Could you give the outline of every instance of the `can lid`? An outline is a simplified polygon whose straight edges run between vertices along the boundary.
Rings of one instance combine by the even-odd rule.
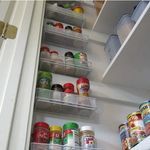
[[[38,122],[34,124],[34,128],[39,127],[43,127],[49,129],[49,125],[47,123],[43,122]]]
[[[127,115],[127,118],[128,120],[131,116],[136,115],[141,115],[141,112],[140,111],[136,111],[136,112],[131,113]]]
[[[78,124],[73,122],[70,122],[63,125],[63,130],[74,129],[72,130],[77,130],[79,128]]]
[[[58,54],[58,52],[54,50],[49,52],[52,53],[50,54],[54,53]]]
[[[77,80],[77,84],[82,83],[80,82],[85,82],[89,84],[89,80],[85,77],[81,77]]]
[[[90,126],[82,126],[80,130],[81,131],[88,131],[86,130],[90,131],[93,131],[93,128]]]
[[[68,88],[67,87],[74,89],[74,85],[71,83],[65,83],[64,86],[64,88]]]
[[[42,47],[41,47],[40,51],[46,51],[50,53],[50,51],[48,47],[44,46]]]
[[[140,104],[139,109],[144,105],[149,103],[150,105],[150,100],[146,100],[148,101],[144,101],[144,102]]]
[[[62,128],[59,126],[50,126],[50,131],[52,132],[53,131],[57,131],[62,132]]]

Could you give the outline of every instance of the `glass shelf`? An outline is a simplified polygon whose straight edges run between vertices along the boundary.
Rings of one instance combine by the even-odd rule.
[[[44,71],[50,71],[54,73],[59,74],[67,75],[75,77],[87,76],[92,70],[92,63],[90,62],[82,62],[78,59],[74,59],[70,61],[72,63],[65,63],[65,60],[61,59],[56,60],[52,60],[43,58],[40,58],[39,69],[39,70]]]
[[[38,88],[36,90],[36,109],[42,111],[58,113],[77,115],[84,116],[90,116],[96,109],[96,99],[91,97],[81,96],[74,94],[69,94],[67,93],[50,90],[46,89]]]
[[[79,147],[65,146],[56,144],[52,144],[38,143],[31,143],[31,145],[29,146],[31,146],[30,150],[104,150],[101,148],[85,148]]]
[[[46,13],[45,11],[46,18],[51,19],[52,19],[66,23],[71,24],[75,26],[82,27],[85,21],[85,18],[83,14],[79,14],[72,11],[73,10],[65,9],[54,4],[51,4],[47,3],[46,6]]]
[[[60,29],[47,24],[48,22],[52,22],[52,20],[46,19],[44,21],[43,37],[43,41],[46,43],[51,44],[62,47],[76,50],[80,51],[87,50],[88,38],[87,36],[83,35],[80,33],[69,31],[64,29]]]

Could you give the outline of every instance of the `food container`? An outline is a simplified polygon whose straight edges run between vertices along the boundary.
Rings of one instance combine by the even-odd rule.
[[[57,145],[62,145],[62,128],[59,126],[50,126],[50,149],[56,150],[54,149],[59,150],[61,150],[61,147]]]
[[[80,27],[73,27],[72,31],[79,33],[82,33],[82,31]]]
[[[123,15],[117,25],[117,33],[119,37],[121,44],[123,43],[128,35],[132,29],[135,23],[135,21],[131,20],[131,17],[127,14],[125,15]]]
[[[67,26],[66,25],[65,30],[70,31],[72,31],[72,26]]]
[[[149,1],[140,1],[139,3],[134,10],[132,16],[131,14],[131,19],[136,22],[137,22],[137,21],[143,12],[147,5],[148,5]]]
[[[58,22],[54,24],[54,27],[61,29],[63,29],[64,28],[62,23]]]
[[[66,52],[65,55],[65,70],[67,74],[74,75],[75,73],[74,60],[74,56],[72,52]]]
[[[89,149],[96,148],[96,143],[95,134],[92,127],[90,126],[82,126],[80,130],[80,143],[81,147],[86,148],[84,149]]]
[[[32,136],[33,136],[33,142],[38,143],[49,143],[50,137],[49,125],[47,123],[43,122],[38,122],[36,123],[35,123]]]
[[[49,71],[50,69],[50,64],[48,62],[50,59],[50,51],[48,47],[44,46],[42,48],[41,46],[40,57],[40,62],[39,67],[41,71]]]
[[[64,124],[63,129],[63,143],[64,147],[63,150],[71,150],[72,148],[66,146],[77,147],[79,146],[79,128],[78,124],[73,122],[69,122],[69,123]]]
[[[131,137],[129,133],[129,130],[128,123],[124,123],[120,125],[119,128],[119,132],[122,145],[122,150],[130,150],[134,145],[131,144],[135,142],[132,142]]]
[[[150,100],[144,102],[139,106],[140,112],[141,110],[143,120],[145,127],[145,131],[147,136],[150,135]]]
[[[47,89],[51,89],[52,75],[50,72],[40,71],[38,73],[37,86],[39,88]]]
[[[74,104],[76,104],[76,100],[74,94],[73,96],[74,90],[74,85],[71,83],[67,83],[65,84],[64,85],[64,92],[65,92],[63,100],[65,101],[63,102]]]
[[[72,12],[73,11],[77,13],[83,14],[84,13],[84,9],[80,6],[75,6],[72,8]]]
[[[89,80],[85,77],[80,77],[77,81],[76,83],[77,89],[78,94],[81,96],[89,96],[89,92],[90,86]]]
[[[106,53],[107,54],[110,61],[112,60],[118,51],[121,45],[120,41],[118,37],[118,35],[113,34],[111,35],[110,35],[107,41],[104,49]]]
[[[50,52],[50,60],[54,61],[58,59],[59,59],[59,53],[57,51],[53,50],[51,51]]]
[[[133,141],[131,142],[135,142],[131,144],[134,145],[135,145],[139,143],[146,137],[144,124],[142,118],[141,112],[137,111],[138,112],[134,112],[128,115],[127,117],[129,129],[130,134]]]
[[[58,84],[53,84],[51,90],[53,90],[52,94],[51,98],[52,96],[52,100],[53,99],[56,101],[60,101],[62,97],[62,93],[60,92],[63,92],[63,88],[62,85]]]

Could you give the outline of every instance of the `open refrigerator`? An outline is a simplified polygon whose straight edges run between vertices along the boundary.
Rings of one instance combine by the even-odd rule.
[[[132,13],[134,6],[138,4],[138,1],[105,1],[98,15],[98,16],[92,1],[75,1],[75,3],[81,3],[85,11],[84,14],[78,14],[58,6],[55,3],[62,5],[65,1],[36,1],[32,3],[32,13],[26,47],[19,82],[13,115],[7,145],[7,150],[49,150],[53,149],[50,144],[41,144],[31,142],[33,127],[36,122],[45,122],[51,125],[57,125],[62,126],[67,122],[75,122],[80,126],[92,126],[95,132],[96,144],[96,148],[92,148],[91,150],[121,150],[121,143],[118,130],[118,126],[126,121],[127,114],[137,111],[139,104],[148,99],[150,86],[148,79],[149,75],[149,58],[148,45],[149,35],[147,32],[150,24],[150,20],[148,16],[150,12],[150,4],[148,4],[140,17],[114,57],[111,61],[108,59],[107,54],[104,50],[105,44],[108,38],[108,35],[116,33],[116,25],[121,16],[127,13]],[[57,99],[52,97],[55,91],[37,88],[38,69],[39,70],[52,72],[52,83],[54,84],[58,83],[62,85],[67,82],[70,82],[76,85],[76,80],[81,76],[86,76],[90,81],[90,97],[85,97],[75,94],[71,94],[73,101],[69,102],[64,102],[65,93],[61,91]],[[72,65],[66,66],[65,61],[57,62],[51,61],[46,59],[40,58],[40,50],[41,46],[46,46],[50,49],[59,50],[62,60],[64,55],[68,50],[74,53],[79,52],[86,52],[88,57],[87,66],[78,66]],[[77,26],[82,28],[82,34],[68,31],[49,26],[49,22],[62,22],[64,25]],[[149,150],[150,137],[146,137],[141,143],[131,149],[132,150]],[[68,67],[74,68],[74,72],[67,72],[66,69]],[[80,147],[69,147],[69,149],[77,150],[80,149],[85,149]],[[54,149],[63,149],[63,146],[59,146]],[[79,104],[83,100],[89,103]],[[53,66],[58,66],[59,68],[51,67]]]

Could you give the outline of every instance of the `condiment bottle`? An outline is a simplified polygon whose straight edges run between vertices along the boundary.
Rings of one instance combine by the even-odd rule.
[[[84,96],[88,96],[89,94],[90,85],[89,80],[85,77],[80,77],[77,81],[76,83],[77,87],[77,91],[79,95]]]
[[[82,126],[80,130],[80,137],[81,147],[89,149],[88,148],[92,149],[90,148],[96,148],[96,143],[95,134],[92,127],[90,126]]]
[[[49,143],[50,137],[49,125],[47,123],[43,122],[38,122],[36,123],[35,123],[33,131],[33,135],[32,133],[33,137],[33,142],[40,143]]]
[[[52,99],[55,99],[57,101],[61,100],[62,96],[62,93],[60,92],[63,92],[63,88],[62,85],[58,84],[53,84],[51,89],[52,91],[50,92],[52,92],[51,96],[52,94]]]
[[[74,75],[75,71],[74,62],[74,56],[72,52],[66,52],[65,55],[65,63],[66,67],[65,65],[66,73],[66,74],[73,75]]]

